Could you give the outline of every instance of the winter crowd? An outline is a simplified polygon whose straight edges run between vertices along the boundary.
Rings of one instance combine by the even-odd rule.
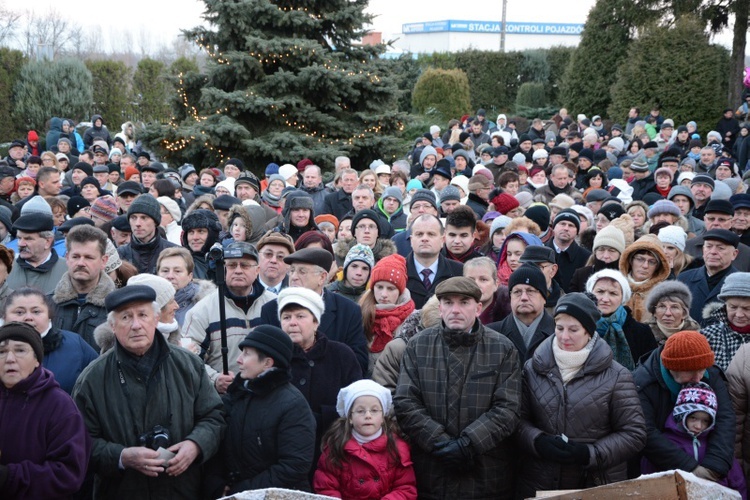
[[[736,490],[746,499],[750,467],[750,139],[749,100],[737,110],[728,109],[710,133],[634,107],[623,124],[604,125],[600,116],[568,116],[564,110],[521,131],[502,113],[493,123],[482,110],[430,128],[401,160],[353,166],[343,155],[328,166],[307,159],[263,168],[232,157],[216,167],[168,166],[144,151],[129,121],[113,137],[98,114],[82,135],[70,119],[52,118],[45,138],[35,131],[12,143],[0,171],[0,498],[211,499],[246,490],[279,487],[350,499],[529,498],[538,491],[586,488],[676,468]]]

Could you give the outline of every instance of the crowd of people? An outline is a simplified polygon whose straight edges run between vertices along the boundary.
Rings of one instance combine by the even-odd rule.
[[[430,128],[400,160],[356,166],[344,155],[328,166],[306,159],[261,167],[234,157],[215,166],[167,165],[143,149],[129,121],[112,137],[100,115],[81,136],[71,120],[53,117],[44,141],[36,131],[12,143],[0,166],[0,498],[215,498],[245,490],[280,487],[344,498],[527,498],[542,490],[580,489],[633,478],[643,473],[680,469],[746,494],[750,470],[750,345],[750,129],[728,108],[714,130],[702,134],[694,121],[678,125],[655,109],[644,115],[634,107],[623,125],[560,111],[549,120],[535,119],[525,131],[501,113],[493,123],[482,110]]]

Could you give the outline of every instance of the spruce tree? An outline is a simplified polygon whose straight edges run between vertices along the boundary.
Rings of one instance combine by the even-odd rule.
[[[367,0],[206,0],[204,16],[210,27],[199,27],[183,32],[210,56],[203,73],[182,75],[179,96],[182,109],[168,126],[151,125],[146,132],[147,142],[171,162],[187,161],[204,166],[219,164],[230,157],[238,157],[257,172],[269,162],[293,162],[306,156],[325,168],[332,168],[335,156],[350,155],[354,168],[361,168],[376,158],[391,159],[399,150],[399,140],[394,136],[403,127],[398,109],[399,90],[378,57],[383,52],[383,46],[363,46],[356,43],[365,33],[362,27],[372,19],[365,11]]]

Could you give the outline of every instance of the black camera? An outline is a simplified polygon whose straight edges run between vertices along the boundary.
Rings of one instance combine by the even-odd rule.
[[[156,425],[152,430],[141,435],[139,438],[140,445],[155,450],[162,448],[167,449],[171,444],[171,437],[168,429],[160,425]]]

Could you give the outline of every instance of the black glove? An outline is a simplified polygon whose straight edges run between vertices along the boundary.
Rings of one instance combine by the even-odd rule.
[[[541,458],[560,463],[569,462],[573,457],[572,450],[568,444],[564,442],[562,438],[558,436],[553,436],[545,434],[542,434],[534,440],[534,447]]]
[[[471,443],[469,438],[464,436],[456,439],[436,443],[433,452],[434,456],[440,460],[446,467],[455,468],[462,470],[473,465],[473,451],[471,448]]]
[[[567,445],[571,451],[572,458],[576,464],[584,466],[588,465],[590,462],[590,451],[588,445],[581,443],[568,443]]]

